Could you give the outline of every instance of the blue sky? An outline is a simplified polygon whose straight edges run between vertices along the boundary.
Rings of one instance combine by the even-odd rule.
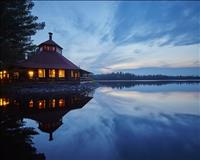
[[[161,74],[163,73],[171,75],[183,74],[186,75],[200,75],[200,13],[200,2],[172,2],[168,1],[162,2],[122,2],[102,1],[96,2],[84,1],[80,2],[54,1],[34,1],[35,5],[33,9],[33,14],[39,17],[39,21],[44,21],[46,24],[45,30],[40,31],[33,37],[34,43],[38,44],[48,39],[48,32],[53,32],[53,39],[64,48],[63,55],[82,68],[86,69],[95,73],[106,73],[120,71],[132,72],[139,74]]]

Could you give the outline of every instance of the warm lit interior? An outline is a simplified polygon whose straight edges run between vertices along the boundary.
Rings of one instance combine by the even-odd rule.
[[[32,108],[33,106],[33,102],[32,98],[29,102],[29,107]]]
[[[64,78],[65,76],[65,70],[60,69],[59,72],[59,78]]]
[[[38,69],[38,77],[41,78],[45,78],[45,69]]]
[[[4,98],[0,98],[0,106],[7,106],[9,103],[9,99]]]
[[[52,107],[55,108],[56,106],[56,100],[54,98],[52,101]]]
[[[3,73],[4,72],[0,71],[0,79],[3,79]]]
[[[38,101],[39,105],[39,109],[44,109],[46,106],[46,101],[44,100],[40,100]]]
[[[56,106],[56,100],[54,99],[50,99],[48,102],[49,107],[55,108]]]
[[[75,72],[74,76],[76,80],[78,77],[79,79],[79,72]]]
[[[29,79],[32,79],[34,75],[34,71],[33,70],[29,70],[28,73]]]
[[[64,107],[65,105],[65,100],[63,99],[59,99],[59,107]]]
[[[74,77],[74,71],[72,69],[71,73],[71,77]]]
[[[46,45],[44,46],[43,47],[43,51],[51,51],[55,52],[56,51],[56,47],[54,46],[50,46]]]
[[[9,78],[9,75],[5,69],[4,71],[0,71],[0,79]]]
[[[55,69],[50,69],[49,72],[49,77],[51,78],[55,78]]]

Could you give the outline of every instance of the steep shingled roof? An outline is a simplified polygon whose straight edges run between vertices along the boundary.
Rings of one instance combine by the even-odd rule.
[[[69,60],[63,56],[59,53],[55,52],[50,53],[48,52],[40,52],[34,55],[34,56],[27,60],[22,61],[17,64],[18,67],[29,68],[43,68],[48,69],[52,68],[57,69],[80,69],[79,67],[74,64]]]

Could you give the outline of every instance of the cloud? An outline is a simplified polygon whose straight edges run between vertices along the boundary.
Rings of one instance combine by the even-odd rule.
[[[53,39],[64,48],[63,55],[71,60],[76,64],[95,73],[106,72],[110,72],[129,69],[151,67],[190,67],[199,66],[199,51],[200,33],[199,28],[200,24],[199,17],[199,12],[200,2],[112,2],[61,2],[35,2],[34,14],[38,16],[40,20],[45,21],[47,25],[45,29],[37,34],[34,38],[34,42],[38,44],[45,40],[49,36],[46,34],[50,31],[54,32]]]
[[[178,40],[178,45],[194,44],[200,42],[199,36],[194,35],[200,35],[199,28],[199,10],[200,4],[197,2],[177,2],[173,3],[169,2],[132,2],[128,3],[123,1],[119,6],[116,14],[117,24],[115,28],[115,41],[120,43],[122,41],[128,43],[150,40],[164,36],[168,36],[170,40],[165,44],[172,44],[177,45],[176,41]],[[185,38],[180,39],[180,36],[184,34]]]

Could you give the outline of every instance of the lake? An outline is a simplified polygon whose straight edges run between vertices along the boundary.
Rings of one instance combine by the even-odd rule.
[[[200,83],[158,83],[135,83],[121,82],[103,83],[95,90],[90,92],[75,94],[48,95],[44,96],[38,95],[33,95],[21,97],[13,96],[12,97],[1,95],[0,101],[1,113],[3,117],[1,129],[5,132],[1,132],[1,142],[4,146],[1,155],[3,154],[3,158],[8,159],[13,156],[17,156],[23,159],[27,159],[31,157],[34,159],[63,160],[67,159],[74,160],[95,160],[134,160],[200,160]]]

